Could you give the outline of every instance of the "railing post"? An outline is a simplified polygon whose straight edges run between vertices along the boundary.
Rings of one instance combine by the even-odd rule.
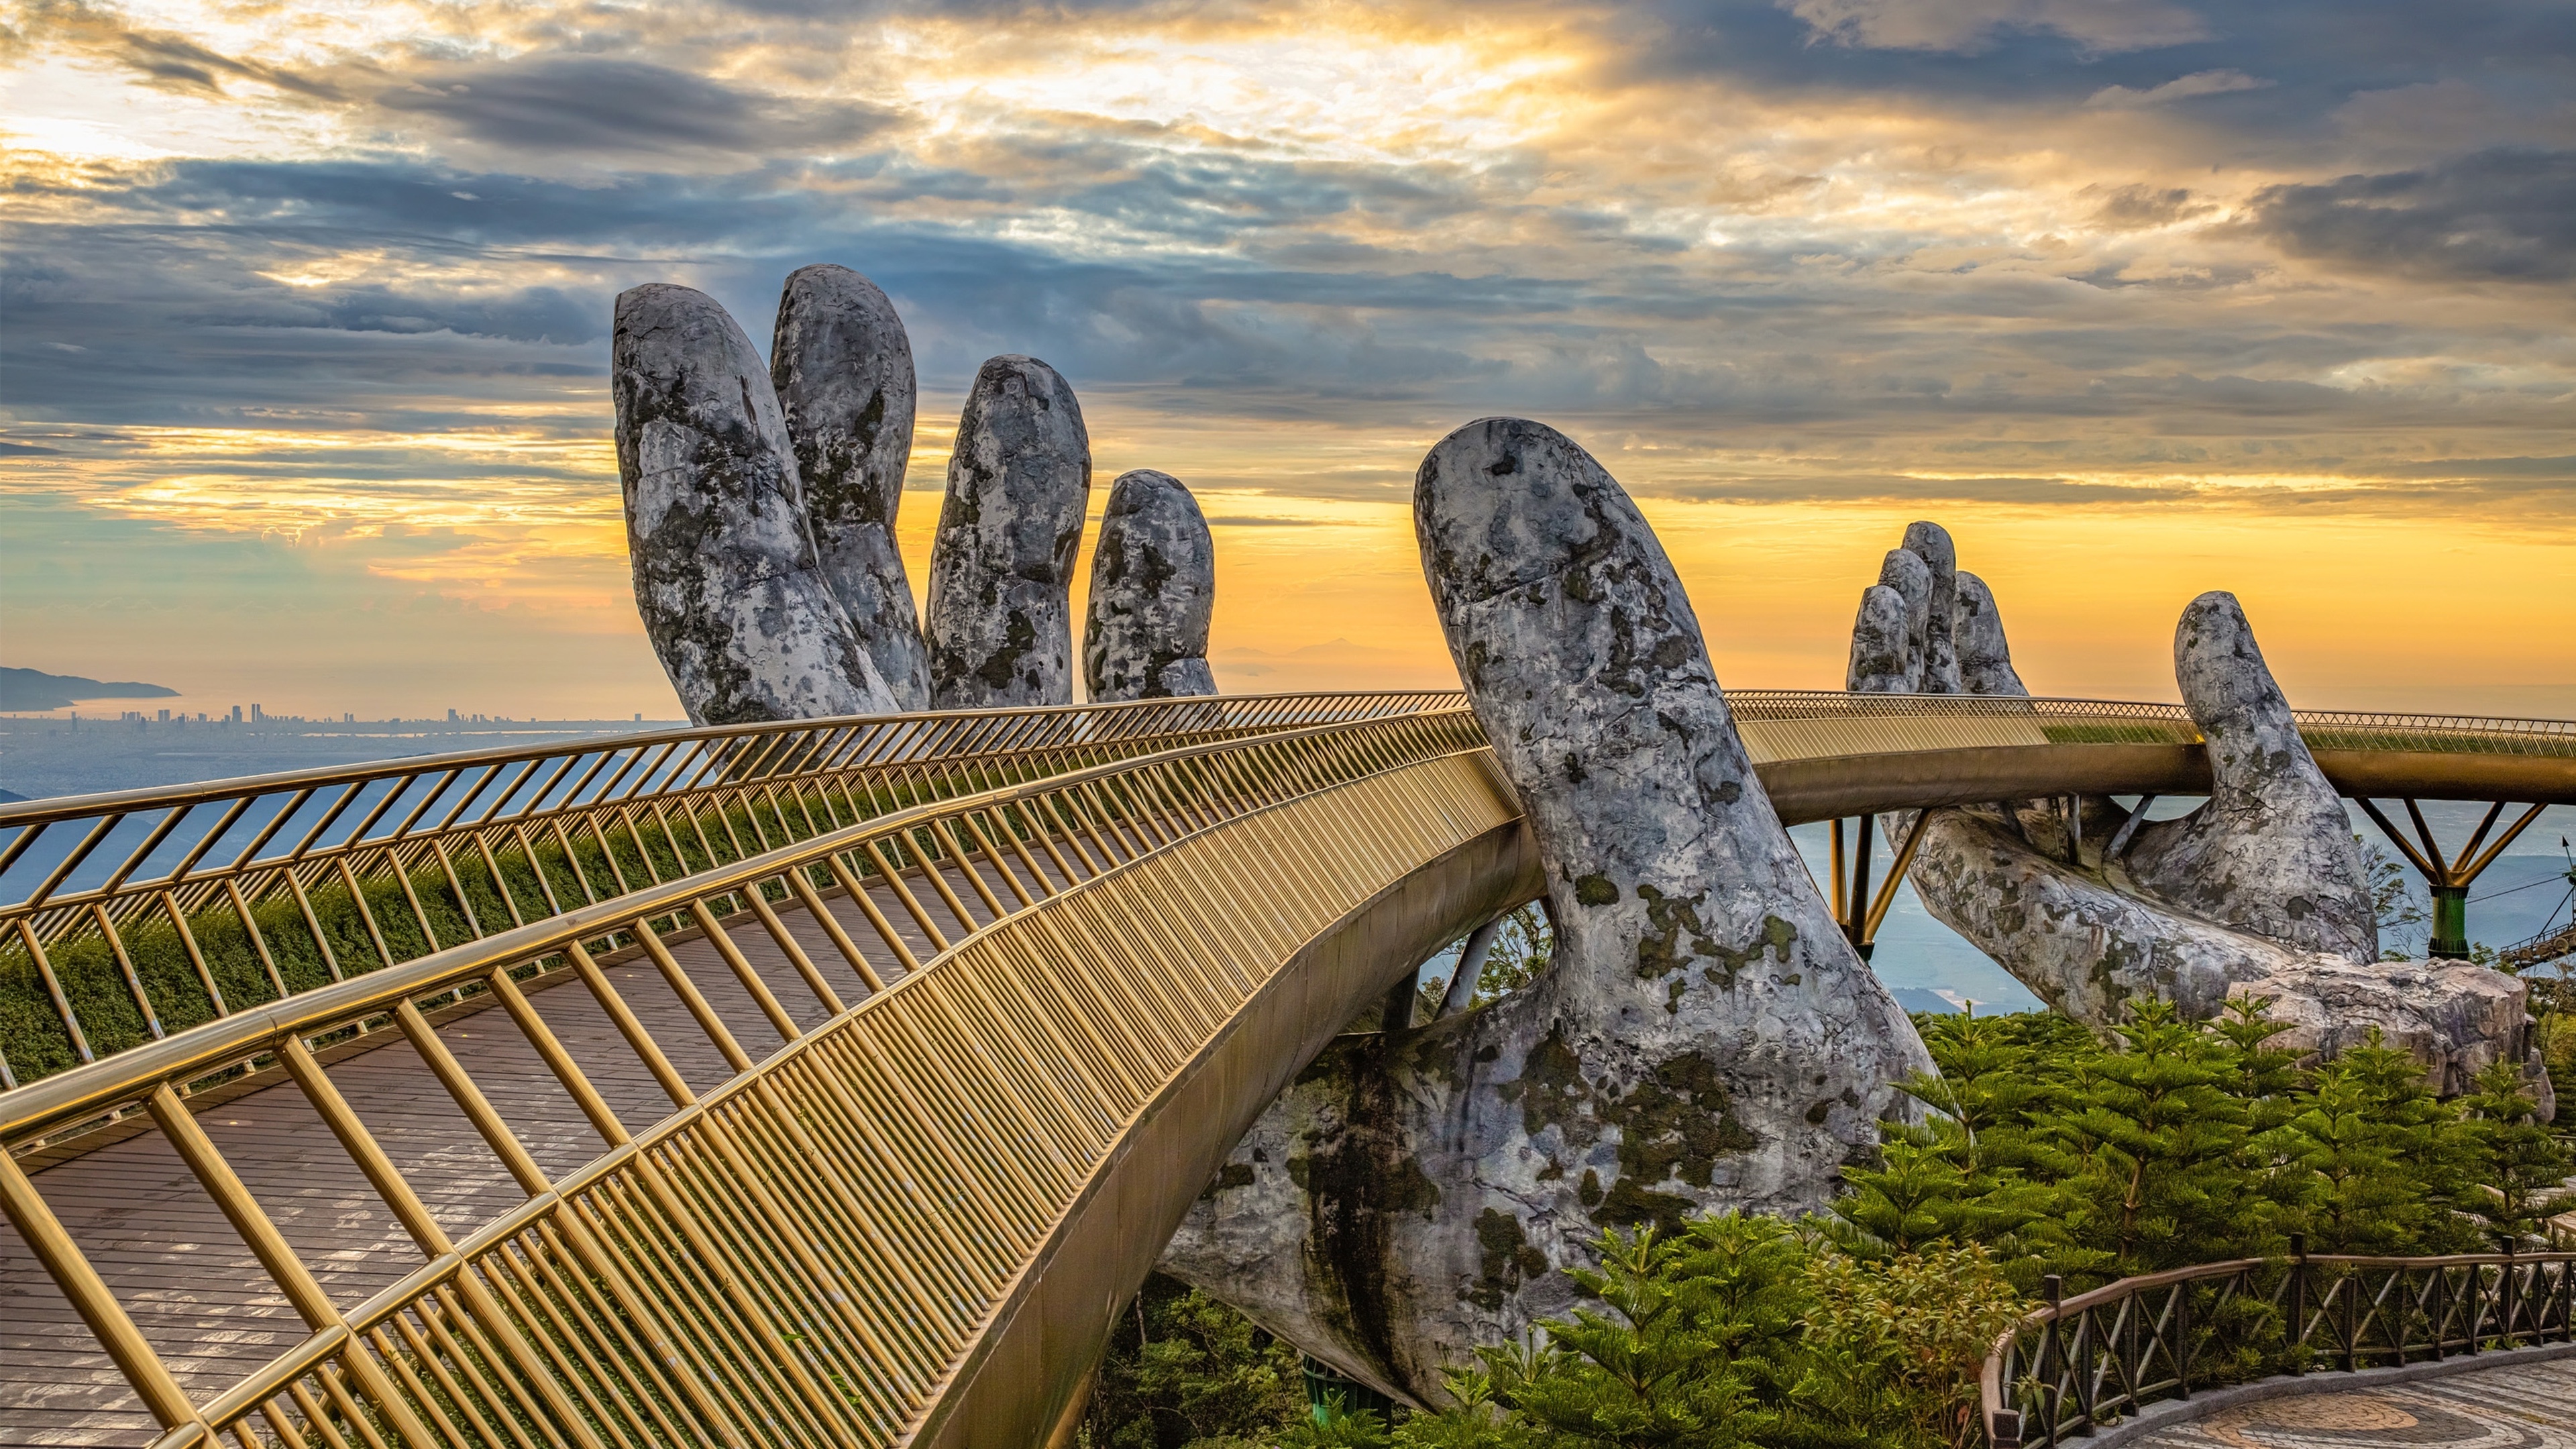
[[[2341,1371],[2349,1373],[2356,1370],[2360,1327],[2359,1314],[2362,1280],[2348,1268],[2328,1291],[2340,1295],[2342,1310],[2341,1327],[2339,1333],[2341,1347],[2340,1364]]]
[[[2051,1273],[2043,1278],[2043,1296],[2051,1311],[2051,1316],[2044,1325],[2036,1377],[2040,1388],[2043,1442],[2051,1449],[2058,1443],[2058,1426],[2062,1416],[2062,1394],[2058,1388],[2057,1363],[2065,1354],[2060,1342],[2061,1322],[2055,1315],[2062,1298],[2062,1277]]]
[[[2307,1334],[2307,1289],[2306,1238],[2303,1233],[2293,1233],[2289,1237],[2290,1249],[2289,1320],[2286,1350],[2289,1374],[2304,1374],[2304,1364],[2298,1351],[2305,1346]]]
[[[2090,1438],[2094,1435],[2094,1418],[2098,1400],[2094,1360],[2098,1352],[2093,1310],[2088,1308],[2077,1312],[2073,1341],[2066,1354],[2073,1371],[2079,1416],[2078,1436]],[[2062,1279],[2051,1274],[2047,1286],[2052,1307],[2059,1307],[2062,1299]]]
[[[2406,1320],[2414,1317],[2414,1286],[2411,1282],[2411,1270],[2402,1269],[2388,1269],[2388,1296],[2398,1300],[2398,1316],[2395,1323],[2388,1323],[2388,1346],[2395,1348],[2399,1366],[2406,1366]],[[2384,1313],[2380,1317],[2384,1324],[2389,1316]]]
[[[2450,1307],[2449,1274],[2446,1268],[2435,1268],[2433,1272],[2430,1347],[2435,1362],[2443,1361],[2447,1356],[2446,1338]]]
[[[2485,1276],[2485,1265],[2473,1262],[2468,1266],[2469,1314],[2464,1337],[2464,1352],[2473,1356],[2480,1352],[2481,1331],[2486,1321],[2488,1297]]]
[[[2022,1449],[2022,1416],[2018,1410],[1997,1410],[1988,1427],[1990,1449]]]
[[[2190,1299],[2192,1283],[2185,1282],[2176,1284],[2176,1301],[2172,1343],[2168,1345],[2168,1355],[2175,1368],[2178,1399],[2188,1400],[2191,1394],[2189,1368],[2192,1349],[2190,1331]]]
[[[2561,1341],[2576,1341],[2576,1257],[2562,1255],[2557,1259],[2559,1296],[2558,1331]]]
[[[2501,1286],[2501,1295],[2504,1299],[2504,1310],[2498,1313],[2504,1326],[2504,1348],[2512,1348],[2517,1331],[2514,1327],[2514,1280],[2522,1276],[2522,1264],[2514,1260],[2514,1239],[2506,1238],[2504,1246],[2504,1282]]]

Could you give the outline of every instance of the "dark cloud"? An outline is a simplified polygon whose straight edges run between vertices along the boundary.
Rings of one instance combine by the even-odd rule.
[[[2538,427],[2539,402],[2501,387],[2351,383],[2433,357],[2481,355],[2475,323],[2295,305],[2221,308],[2198,299],[2262,283],[2273,254],[2196,226],[2244,188],[2151,159],[2063,203],[2066,232],[2031,244],[1955,214],[1834,222],[1835,190],[1871,166],[1780,160],[1780,183],[1747,203],[1742,237],[1712,242],[1654,212],[1679,193],[1654,177],[1687,149],[1644,160],[1634,198],[1610,175],[1571,185],[1543,142],[1409,161],[1218,134],[1211,124],[1027,113],[916,135],[863,108],[784,102],[727,65],[716,80],[670,50],[334,70],[442,162],[378,153],[309,161],[183,162],[9,182],[21,207],[0,266],[0,385],[24,416],[123,423],[261,415],[278,425],[424,427],[474,420],[491,400],[583,399],[547,426],[594,428],[612,298],[641,281],[704,287],[761,339],[783,274],[814,260],[851,264],[890,290],[910,327],[926,388],[953,389],[990,353],[1027,350],[1151,413],[1363,425],[1504,410],[1601,418],[1646,435],[1861,439],[2045,435],[2019,455],[1980,459],[2002,490],[2101,487],[2018,475],[2059,465],[2046,450],[2150,433],[2177,456],[2227,437],[2272,440],[2405,425]],[[1928,12],[1958,44],[1892,44],[1884,27],[1807,23],[1869,6],[1807,6],[1807,19],[1767,0],[1662,0],[1597,22],[1627,28],[1635,60],[1603,84],[1696,73],[1756,90],[1865,96],[1934,136],[1953,123],[1984,185],[2045,199],[2056,182],[2022,183],[2001,112],[2076,114],[2101,95],[2210,126],[2212,157],[2266,154],[2243,138],[2313,120],[2356,86],[2413,83],[2459,53],[2399,6],[2354,0],[2349,35],[2319,36],[2314,9],[2227,17],[2227,35],[2123,50],[2100,28],[2024,22],[2053,8],[1979,1]],[[2347,258],[2431,250],[2444,274],[2564,276],[2570,229],[2566,156],[2540,152],[2544,196],[2517,199],[2488,159],[2264,191],[2253,224],[2283,251]],[[2455,27],[2484,45],[2548,30],[2532,5],[2467,0]],[[1076,6],[936,6],[1029,26],[1080,25]],[[842,14],[762,0],[783,33]],[[2319,63],[2290,42],[2300,26],[2343,61]],[[2526,434],[2466,446],[2550,451]]]
[[[1797,258],[1739,250],[1732,282],[1596,235],[1578,267],[1500,253],[1478,272],[1424,265],[1434,255],[1315,240],[1289,223],[1301,207],[1457,206],[1460,194],[1417,180],[1380,191],[1356,173],[1236,158],[1078,175],[1049,193],[1052,203],[1141,235],[1176,230],[1205,245],[1082,252],[931,218],[878,215],[854,179],[906,184],[877,170],[777,166],[727,175],[627,174],[594,186],[388,161],[178,163],[27,195],[63,219],[13,227],[0,268],[0,388],[24,417],[131,423],[258,414],[332,426],[440,426],[470,418],[486,402],[596,393],[613,296],[638,282],[676,279],[712,292],[760,339],[785,272],[813,260],[853,265],[889,289],[908,321],[926,386],[954,387],[998,351],[1042,354],[1087,388],[1126,388],[1174,415],[1333,419],[1498,410],[1599,413],[1638,428],[1951,428],[1979,419],[2152,420],[2172,436],[2283,435],[2357,425],[2466,424],[2486,416],[2446,395],[2358,391],[2307,380],[2351,364],[2475,349],[2475,341],[2369,319],[2305,327],[2265,312],[2088,314],[2080,281],[2029,275],[1833,279],[1803,277]],[[2169,191],[2113,193],[2100,204],[2154,209],[2193,205]],[[350,252],[385,256],[381,274],[346,275]],[[1249,216],[1238,235],[1200,213]]]
[[[225,80],[247,80],[311,100],[338,101],[346,98],[337,86],[279,67],[226,55],[176,33],[131,28],[114,9],[73,0],[31,0],[19,13],[23,31],[0,25],[0,57],[39,46],[60,47],[98,57],[158,87],[223,97]]]
[[[2427,168],[2381,175],[2356,175],[2318,184],[2265,187],[2254,199],[2254,228],[2293,255],[2427,277],[2480,281],[2557,282],[2576,275],[2576,152],[2511,148],[2486,151]]]
[[[2132,230],[2163,226],[2210,213],[2215,209],[2210,203],[2196,200],[2189,188],[2133,184],[2116,188],[2086,187],[2079,195],[2100,197],[2092,218],[2095,225],[2122,230]]]
[[[219,93],[223,90],[218,77],[247,79],[312,99],[331,101],[343,99],[343,93],[335,86],[279,68],[232,58],[177,36],[124,30],[120,35],[119,57],[126,66],[157,82]]]
[[[536,153],[639,154],[697,149],[729,152],[798,151],[835,148],[863,139],[885,124],[884,112],[845,102],[793,101],[740,90],[698,75],[640,61],[593,56],[543,56],[439,71],[378,94],[378,104],[390,110],[434,118],[458,133],[490,144]]]
[[[2415,479],[2516,479],[2576,486],[2576,455],[2554,457],[2456,458],[2380,465],[2372,470],[2376,476]]]
[[[1624,42],[1608,82],[1705,76],[1769,94],[1861,95],[1941,105],[1985,116],[2044,113],[2093,99],[2162,97],[2201,124],[2256,144],[2331,139],[2336,108],[2357,94],[2463,76],[2511,92],[2524,77],[2550,92],[2564,92],[2566,57],[2576,54],[2576,8],[2558,0],[2285,0],[2259,5],[2216,5],[2203,0],[2136,8],[2038,0],[1640,0],[1604,20]],[[2146,24],[2148,8],[2198,17],[2198,33]],[[1874,28],[1862,20],[1910,17],[1921,25]],[[2209,88],[2215,76],[2243,76],[2242,89]],[[1943,45],[1901,43],[1907,37],[1969,37]]]

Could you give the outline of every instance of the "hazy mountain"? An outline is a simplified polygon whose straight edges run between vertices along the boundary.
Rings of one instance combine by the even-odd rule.
[[[55,709],[90,700],[175,697],[179,691],[156,685],[137,682],[106,682],[84,677],[55,675],[32,669],[0,667],[0,711],[30,711]]]

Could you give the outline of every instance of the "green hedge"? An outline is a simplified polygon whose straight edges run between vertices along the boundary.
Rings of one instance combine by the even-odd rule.
[[[764,802],[704,817],[695,831],[676,815],[670,832],[602,827],[608,850],[586,831],[573,833],[570,856],[549,832],[538,840],[534,857],[516,845],[493,854],[499,880],[478,850],[449,850],[464,902],[435,861],[410,873],[409,885],[436,936],[435,944],[423,932],[401,881],[385,874],[361,880],[365,913],[336,874],[305,892],[330,954],[346,976],[385,966],[367,926],[371,915],[397,963],[468,942],[514,925],[509,902],[530,922],[553,915],[539,877],[566,909],[584,905],[583,881],[600,900],[620,894],[618,871],[633,888],[722,865],[812,835],[801,816]],[[107,1056],[151,1039],[108,940],[92,929],[46,947],[46,954],[95,1054]],[[76,1065],[77,1055],[23,940],[0,945],[0,1050],[22,1084]],[[216,1013],[168,913],[156,911],[118,928],[134,968],[167,1033],[212,1020]],[[228,897],[220,896],[187,916],[187,927],[228,1007],[238,1011],[279,997],[257,948]],[[251,915],[290,994],[330,983],[330,965],[292,894],[279,890],[252,906]],[[918,791],[876,791],[872,800],[840,790],[829,798],[844,823],[910,804]]]

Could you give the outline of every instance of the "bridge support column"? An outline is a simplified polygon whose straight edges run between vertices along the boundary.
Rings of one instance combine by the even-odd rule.
[[[2458,885],[2434,885],[2430,892],[2432,909],[2428,954],[2435,959],[2467,959],[2470,953],[2466,932],[2467,885]]]
[[[1872,892],[1871,861],[1875,817],[1865,815],[1853,818],[1854,838],[1847,865],[1844,820],[1838,817],[1831,822],[1831,858],[1824,892],[1837,924],[1862,960],[1867,963],[1874,953],[1874,937],[1920,844],[1931,811],[1914,811],[1885,877]]]
[[[2541,813],[2546,803],[2531,804],[2491,845],[2485,842],[2507,805],[2496,801],[2456,856],[2441,848],[2414,798],[2402,800],[2417,838],[2411,842],[2368,797],[2355,796],[2355,801],[2427,882],[2433,907],[2427,954],[2436,959],[2467,959],[2471,953],[2466,933],[2467,888]]]

